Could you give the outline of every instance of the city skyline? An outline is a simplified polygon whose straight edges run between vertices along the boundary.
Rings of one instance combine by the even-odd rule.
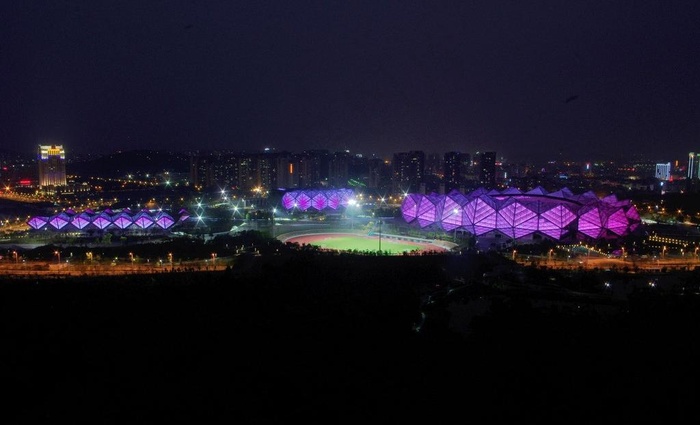
[[[534,160],[622,157],[638,153],[674,161],[700,149],[700,88],[696,76],[700,74],[700,29],[696,24],[700,11],[692,2],[657,3],[644,1],[633,8],[607,3],[527,5],[490,2],[483,5],[409,2],[306,3],[302,5],[273,1],[242,5],[230,3],[198,5],[178,1],[165,4],[136,2],[68,4],[42,2],[3,4],[0,10],[7,22],[0,31],[3,41],[0,58],[6,66],[0,88],[6,104],[0,113],[0,143],[9,150],[28,151],[44,140],[53,140],[77,154],[138,149],[262,151],[265,147],[294,151],[321,148],[389,157],[397,151],[458,152],[496,151],[500,157]]]

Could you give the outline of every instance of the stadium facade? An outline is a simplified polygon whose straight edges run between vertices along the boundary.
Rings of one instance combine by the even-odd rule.
[[[423,228],[436,225],[446,231],[461,230],[479,236],[498,231],[511,239],[522,239],[538,234],[558,241],[567,238],[586,238],[597,239],[622,237],[632,232],[641,225],[639,213],[629,200],[618,200],[613,194],[600,199],[591,191],[576,195],[566,188],[550,193],[539,187],[525,193],[513,187],[502,191],[479,189],[467,194],[454,190],[447,195],[437,195],[407,194],[400,209],[406,223],[414,223]]]
[[[70,209],[51,216],[33,216],[26,222],[33,230],[74,231],[101,230],[110,230],[114,229],[123,230],[129,229],[136,230],[145,230],[150,228],[168,230],[173,226],[186,220],[190,217],[189,213],[182,208],[177,215],[172,215],[164,211],[143,210],[134,212],[127,208],[116,211],[108,210],[97,212],[89,209],[79,213]]]
[[[313,210],[320,211],[326,209],[336,210],[341,207],[347,207],[354,197],[354,191],[351,189],[331,189],[329,190],[299,190],[286,192],[282,197],[282,207],[289,211],[296,209],[303,211]]]

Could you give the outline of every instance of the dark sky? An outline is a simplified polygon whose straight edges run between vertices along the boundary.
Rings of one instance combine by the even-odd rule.
[[[558,158],[591,159],[637,153],[663,160],[685,159],[689,150],[700,150],[700,7],[697,1],[422,1],[200,1],[32,1],[1,2],[0,49],[0,147],[28,151],[45,139],[59,140],[72,152],[144,148],[260,150],[266,146],[296,151],[308,148],[345,149],[370,155],[418,149],[430,152],[495,150],[509,160]]]

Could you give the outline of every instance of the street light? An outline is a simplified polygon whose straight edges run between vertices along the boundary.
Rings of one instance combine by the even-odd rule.
[[[216,263],[215,263],[217,256],[216,252],[211,254],[212,260],[212,264],[215,270]]]
[[[587,251],[586,263],[586,267],[588,267],[590,257],[590,253],[591,249],[586,245]]]
[[[173,260],[173,256],[172,253],[168,253],[168,259],[171,266],[172,269]]]
[[[133,264],[134,260],[134,256],[132,252],[129,252],[129,255],[131,263]]]
[[[273,208],[272,211],[271,221],[272,223],[272,230],[271,232],[273,240],[275,237],[275,220],[276,208]]]
[[[58,256],[57,257],[57,263],[61,264],[60,263],[60,253],[57,249],[55,252],[54,250],[54,255]]]
[[[14,251],[13,252],[13,256],[15,260],[16,265],[18,262],[18,254],[16,250]]]
[[[347,211],[350,216],[351,226],[351,230],[355,229],[354,228],[354,221],[352,213],[352,206],[353,208],[356,204],[357,206],[357,201],[354,199],[350,199],[348,202],[348,207]]]
[[[517,250],[514,249],[512,252],[512,258],[514,262],[516,258]]]
[[[456,243],[456,236],[457,230],[459,226],[456,226],[454,229],[453,239],[453,243]],[[457,216],[460,212],[459,208],[454,208],[453,210],[453,214]],[[460,223],[461,225],[461,221],[460,219]]]

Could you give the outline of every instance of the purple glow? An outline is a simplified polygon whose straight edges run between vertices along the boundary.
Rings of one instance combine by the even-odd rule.
[[[28,225],[33,228],[37,230],[43,228],[48,222],[49,217],[43,217],[35,216],[37,217],[33,217],[28,221]]]
[[[437,205],[439,202],[439,198],[433,194],[433,195],[422,197],[418,206],[418,212],[417,216],[418,222],[421,227],[425,227],[432,224],[436,222],[437,214]]]
[[[338,208],[339,207],[341,203],[341,199],[340,194],[336,191],[331,191],[328,195],[328,207],[334,210]]]
[[[302,211],[305,211],[310,207],[311,203],[311,197],[305,192],[300,192],[296,199],[296,204],[298,208]]]
[[[537,213],[531,210],[512,198],[513,200],[504,204],[498,211],[496,223],[496,228],[510,237],[515,239],[523,237],[538,230],[538,218]]]
[[[92,224],[96,226],[98,228],[102,230],[103,230],[112,224],[111,218],[106,212],[102,212],[104,213],[101,213],[92,220]]]
[[[321,191],[319,191],[313,196],[312,201],[312,207],[317,210],[320,211],[328,207],[328,200],[325,193]]]
[[[496,227],[496,206],[494,201],[490,197],[483,195],[478,198],[471,201],[468,206],[468,216],[472,225],[473,223],[474,234],[478,236],[494,230]]]
[[[350,200],[355,198],[354,197],[354,191],[350,189],[339,189],[338,192],[340,199],[340,205],[346,207],[348,206]]]
[[[444,200],[442,204],[438,208],[441,213],[441,225],[444,230],[449,231],[461,227],[463,223],[462,214],[463,207],[467,202],[467,198],[457,191],[452,191]]]
[[[146,229],[156,223],[162,228],[167,229],[174,225],[175,221],[171,216],[163,212],[158,212],[155,217],[147,209],[134,214],[127,208],[115,215],[111,215],[106,211],[97,214],[91,210],[86,210],[78,215],[72,211],[63,212],[50,217],[44,217],[38,216],[30,218],[26,223],[31,227],[36,230],[43,228],[54,230],[60,230],[75,229],[84,230],[91,224],[100,230],[104,230],[113,227],[121,229],[126,229],[133,224],[142,229]],[[189,219],[189,214],[186,210],[182,209],[179,214],[178,223]],[[48,223],[50,227],[46,227]],[[69,223],[70,227],[66,227]]]
[[[513,239],[519,239],[537,233],[558,240],[567,235],[575,236],[577,233],[590,238],[617,237],[630,233],[638,227],[641,222],[638,211],[629,201],[619,200],[613,195],[598,199],[592,191],[575,196],[567,187],[550,194],[540,187],[525,193],[513,188],[502,191],[479,189],[466,195],[453,191],[446,196],[410,194],[405,197],[401,208],[402,216],[407,223],[417,222],[421,228],[436,225],[446,231],[461,229],[478,236],[494,231],[501,233]]]
[[[113,223],[118,227],[121,229],[124,229],[128,227],[132,224],[133,224],[132,218],[126,213],[122,212],[117,216],[113,218]]]
[[[55,229],[60,230],[64,227],[70,222],[70,218],[67,214],[63,213],[54,216],[50,218],[49,223],[49,224],[55,228]]]
[[[641,224],[641,219],[637,210],[635,207],[630,205],[628,211],[627,209],[626,215],[630,223],[629,232],[631,232],[637,229]]]
[[[630,225],[624,211],[620,208],[608,217],[606,223],[606,228],[617,235],[620,236],[624,235]]]
[[[181,209],[178,214],[180,215],[178,222],[182,222],[187,220],[188,218],[189,220],[190,215],[188,211],[184,209]]]
[[[354,198],[354,191],[350,189],[331,189],[327,190],[302,190],[286,192],[282,197],[282,206],[287,210],[291,210],[297,208],[302,211],[306,211],[310,208],[320,211],[330,208],[334,210],[342,206],[347,207],[350,200]]]
[[[600,207],[594,207],[579,216],[578,231],[592,238],[598,238],[602,236],[603,226],[603,222],[599,208]]]
[[[90,224],[91,220],[90,216],[85,212],[81,213],[82,214],[77,215],[72,218],[71,224],[78,229],[82,230],[83,229],[88,225]]]
[[[167,229],[172,226],[175,222],[173,218],[169,215],[168,214],[163,212],[159,212],[156,217],[155,219],[155,223],[160,227],[164,229]]]
[[[294,207],[295,199],[296,192],[288,192],[283,195],[282,200],[282,205],[285,209],[290,210]]]
[[[576,219],[576,215],[568,208],[563,205],[556,205],[554,207],[540,213],[538,221],[538,231],[548,236],[558,240],[566,233],[566,227]]]
[[[402,215],[404,219],[407,223],[413,222],[416,218],[418,214],[418,205],[421,199],[421,195],[413,194],[409,194],[404,200],[402,206]]]
[[[138,227],[142,229],[146,229],[154,224],[154,219],[149,216],[147,212],[139,212],[134,218],[133,223]]]

